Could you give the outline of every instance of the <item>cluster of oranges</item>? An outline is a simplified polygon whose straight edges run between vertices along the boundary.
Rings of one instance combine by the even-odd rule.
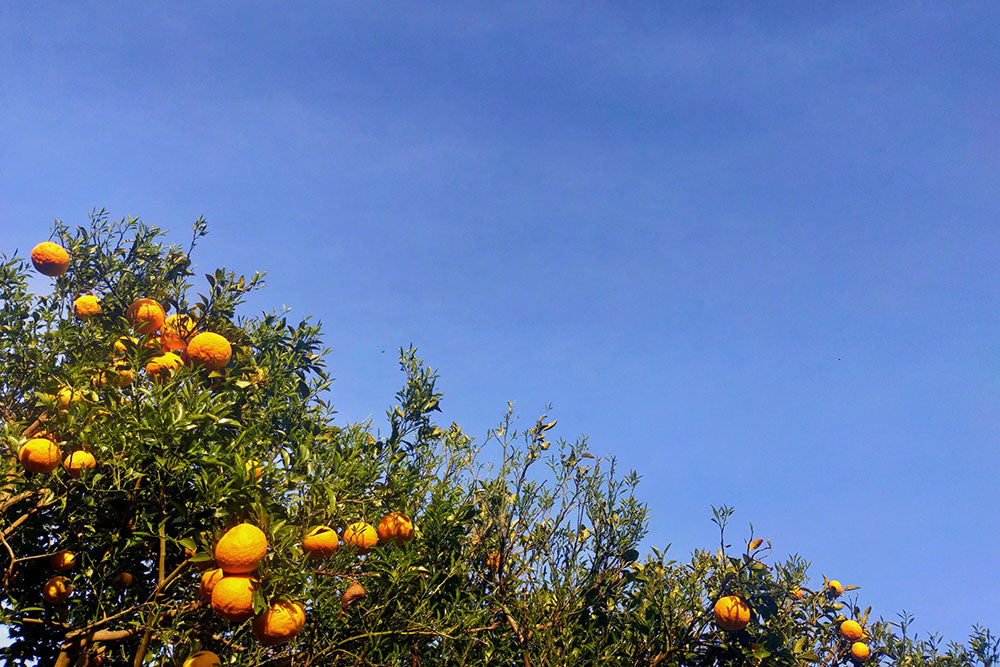
[[[714,605],[713,612],[715,623],[721,628],[728,631],[739,631],[744,629],[749,623],[751,615],[750,607],[744,599],[736,595],[726,595],[719,598]],[[849,650],[851,659],[855,662],[863,662],[869,658],[871,653],[870,648],[861,640],[864,635],[864,630],[858,621],[846,620],[839,625],[839,632],[842,637],[852,643]],[[825,591],[830,598],[835,598],[841,595],[844,589],[841,583],[836,580],[828,580]],[[801,600],[803,596],[801,588],[795,585],[790,591],[789,595],[794,600]]]

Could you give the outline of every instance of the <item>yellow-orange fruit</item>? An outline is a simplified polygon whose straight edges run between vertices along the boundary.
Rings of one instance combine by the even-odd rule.
[[[246,620],[251,617],[253,612],[252,597],[256,587],[254,579],[247,575],[233,575],[223,577],[216,583],[211,595],[211,604],[214,611],[219,615],[228,620],[237,622]]]
[[[152,334],[159,330],[163,324],[165,317],[165,313],[163,308],[157,301],[147,298],[135,299],[127,309],[126,316],[129,321],[138,332],[145,334]]]
[[[328,526],[323,525],[312,528],[303,539],[303,550],[309,555],[321,558],[327,558],[332,556],[336,551],[339,545],[339,539],[336,531]]]
[[[66,550],[61,550],[51,555],[49,561],[50,567],[57,572],[63,572],[73,568],[76,562],[76,556],[72,551]]]
[[[359,601],[366,598],[367,595],[365,590],[356,579],[347,588],[341,599],[342,611],[348,611]]]
[[[75,403],[77,403],[83,399],[82,392],[75,390],[69,387],[63,387],[57,392],[56,399],[56,406],[58,410],[64,411],[68,410]]]
[[[134,372],[124,363],[115,363],[111,370],[103,370],[92,376],[93,385],[101,387],[107,384],[121,388],[129,385],[134,378]]]
[[[791,589],[790,594],[790,598],[797,600],[801,600],[803,596],[803,593],[800,587],[796,586]]]
[[[147,362],[145,369],[148,375],[156,381],[161,381],[168,377],[171,372],[183,366],[183,361],[181,357],[172,352],[166,352],[162,354],[154,357]]]
[[[487,556],[485,561],[486,567],[490,570],[494,572],[498,571],[500,567],[500,554],[497,552],[490,552]]]
[[[216,569],[208,570],[203,573],[200,582],[200,593],[203,599],[207,602],[211,602],[212,598],[212,593],[216,585],[225,575],[221,567]]]
[[[381,519],[377,528],[377,532],[379,540],[384,543],[390,543],[396,546],[400,546],[412,539],[414,532],[413,524],[409,517],[399,512],[390,512]]]
[[[219,541],[215,549],[215,557],[217,565],[227,574],[242,574],[254,571],[257,567],[260,560],[265,556],[268,546],[266,536],[260,528],[248,523],[242,523],[228,530]]]
[[[255,482],[259,481],[262,475],[263,470],[259,463],[256,459],[250,459],[245,462],[245,469],[247,478]]]
[[[831,580],[828,582],[827,589],[828,593],[834,596],[840,596],[843,592],[843,587],[841,583],[836,580]]]
[[[60,604],[66,602],[71,595],[73,590],[73,585],[66,577],[60,576],[54,576],[47,581],[43,586],[42,594],[44,599],[48,602],[56,604]]]
[[[862,642],[856,642],[852,644],[850,651],[853,660],[859,662],[867,660],[871,653],[869,647]]]
[[[189,340],[195,335],[196,320],[185,314],[176,313],[165,318],[162,328],[160,341],[163,351],[167,352],[176,351],[182,351],[187,348]]]
[[[232,355],[232,347],[226,338],[214,332],[205,332],[198,334],[191,339],[187,348],[188,357],[194,365],[200,366],[210,370],[220,370],[228,364]]]
[[[845,638],[849,640],[859,640],[863,635],[863,630],[860,624],[852,620],[846,620],[840,624],[840,634]]]
[[[92,469],[96,467],[96,459],[91,453],[83,450],[78,450],[69,454],[62,464],[72,478],[79,478],[83,469]]]
[[[19,461],[26,470],[36,473],[48,473],[54,470],[60,464],[61,452],[58,446],[50,440],[43,438],[31,438],[21,448],[18,455]]]
[[[345,543],[353,547],[361,554],[367,554],[378,544],[378,534],[375,528],[369,524],[363,521],[359,521],[352,524],[343,530],[343,539]]]
[[[38,244],[33,249],[31,253],[31,260],[36,270],[44,275],[53,277],[62,275],[68,270],[70,259],[68,252],[61,246],[52,242],[47,241]]]
[[[86,321],[92,317],[101,313],[102,310],[99,299],[95,296],[89,294],[78,297],[73,303],[74,315],[77,320]]]
[[[295,637],[302,629],[305,623],[305,609],[301,603],[283,600],[279,600],[253,621],[253,633],[260,643],[265,646],[275,646],[286,642]]]
[[[121,572],[112,580],[112,585],[119,590],[124,590],[133,584],[133,576],[127,572]]]
[[[750,610],[744,600],[737,596],[733,595],[721,597],[716,603],[714,607],[714,618],[717,625],[726,630],[731,631],[736,631],[741,630],[746,627],[750,619]]]
[[[201,650],[193,654],[184,662],[182,667],[221,667],[222,663],[218,655],[210,651]]]

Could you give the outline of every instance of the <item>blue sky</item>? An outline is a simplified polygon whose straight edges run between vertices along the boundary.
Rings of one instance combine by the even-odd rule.
[[[640,494],[654,509],[648,544],[671,546],[675,558],[714,543],[710,504],[736,505],[736,541],[750,522],[783,553],[797,552],[813,562],[812,573],[862,586],[862,601],[887,618],[904,608],[916,614],[920,628],[962,640],[973,622],[999,628],[1000,511],[993,500],[1000,463],[998,325],[1000,214],[1000,6],[990,3],[770,3],[717,3],[714,10],[604,3],[248,3],[19,3],[6,3],[0,20],[0,218],[4,249],[25,251],[47,234],[52,218],[80,223],[93,206],[169,228],[179,242],[199,214],[209,219],[211,234],[196,257],[202,269],[268,270],[270,286],[251,303],[258,310],[285,305],[324,322],[335,377],[333,399],[344,421],[380,420],[400,382],[393,351],[412,341],[442,376],[445,416],[482,435],[513,399],[528,421],[551,402],[562,438],[589,435],[593,447],[643,474]]]

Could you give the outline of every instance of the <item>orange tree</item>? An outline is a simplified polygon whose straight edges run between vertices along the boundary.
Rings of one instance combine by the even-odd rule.
[[[792,665],[809,664],[994,665],[998,641],[987,629],[975,628],[967,644],[946,646],[908,635],[908,616],[895,623],[873,618],[858,600],[855,586],[807,578],[803,559],[770,562],[771,543],[752,535],[736,548],[725,541],[731,508],[714,508],[720,545],[677,562],[658,550],[639,556],[649,510],[635,498],[637,475],[618,471],[614,458],[595,458],[586,442],[555,439],[556,422],[544,415],[520,429],[512,406],[479,446],[456,424],[435,423],[441,400],[436,376],[411,349],[400,351],[405,383],[387,412],[387,426],[337,423],[325,392],[330,383],[318,326],[280,312],[251,317],[237,315],[246,294],[263,286],[262,276],[240,277],[221,269],[208,274],[202,292],[193,288],[190,255],[207,228],[199,219],[187,247],[166,244],[161,231],[132,218],[113,221],[102,210],[83,228],[58,223],[29,260],[4,255],[0,268],[0,412],[5,448],[0,470],[0,619],[10,636],[0,650],[5,664],[46,665],[560,665],[564,664],[671,665]],[[33,269],[53,279],[51,294],[33,295],[27,285]],[[501,455],[484,460],[482,446]]]

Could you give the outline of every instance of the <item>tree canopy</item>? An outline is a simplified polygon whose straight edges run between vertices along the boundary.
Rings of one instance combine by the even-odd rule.
[[[5,445],[0,493],[0,620],[11,636],[0,653],[9,665],[565,665],[803,665],[807,664],[996,665],[1000,643],[989,630],[975,626],[965,645],[911,636],[907,615],[886,621],[861,599],[858,587],[808,575],[804,558],[772,559],[770,542],[753,534],[734,541],[728,532],[732,508],[712,508],[720,543],[675,560],[664,548],[639,553],[651,510],[636,497],[638,474],[620,470],[614,458],[592,452],[586,440],[561,440],[557,422],[547,413],[522,422],[509,403],[496,426],[479,442],[455,423],[437,423],[442,398],[436,373],[410,348],[399,351],[403,385],[388,407],[385,424],[340,422],[326,392],[331,383],[319,324],[278,311],[251,316],[240,311],[247,293],[264,287],[263,275],[238,276],[223,268],[204,275],[204,287],[195,287],[191,256],[208,227],[198,219],[186,245],[167,243],[164,232],[133,217],[116,220],[99,210],[84,227],[55,223],[50,239],[67,257],[47,245],[28,259],[4,254],[0,266],[0,415]],[[32,294],[28,280],[34,270],[53,276],[51,294]]]

